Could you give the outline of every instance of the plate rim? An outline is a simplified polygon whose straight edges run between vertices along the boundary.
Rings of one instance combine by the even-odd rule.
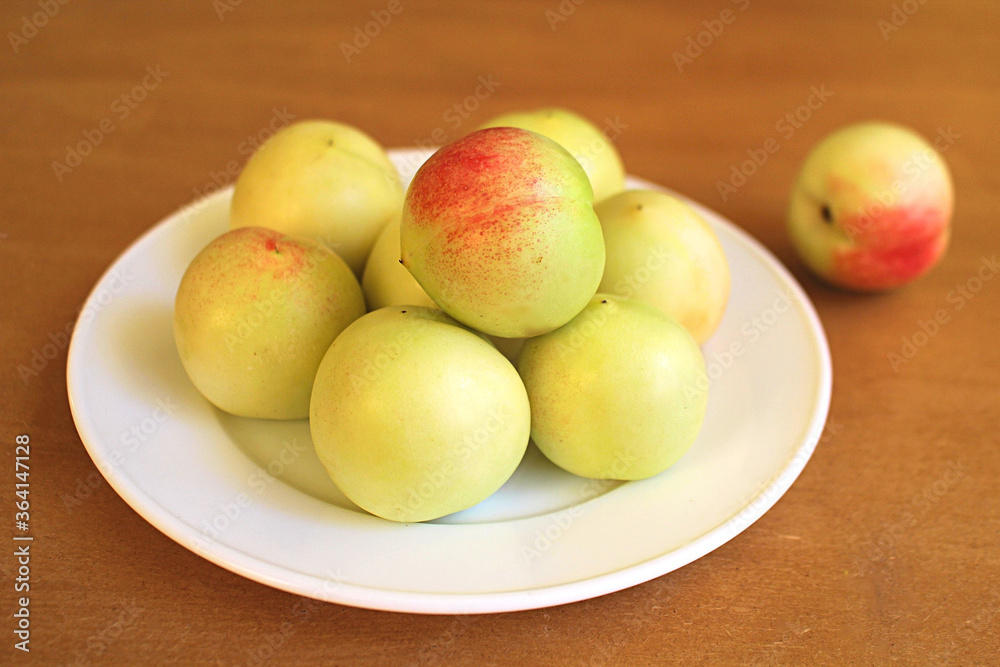
[[[631,175],[627,179],[633,187],[669,192],[693,206],[699,213],[723,225],[766,268],[793,292],[808,327],[810,344],[816,351],[817,370],[811,415],[799,444],[767,482],[724,522],[707,530],[677,549],[608,572],[569,582],[510,591],[455,593],[418,592],[354,584],[295,571],[214,540],[207,550],[196,530],[161,505],[128,476],[118,472],[103,453],[98,430],[76,400],[80,390],[82,325],[79,317],[75,323],[67,355],[67,393],[73,421],[90,458],[110,486],[143,519],[173,541],[222,568],[249,579],[300,596],[366,609],[423,614],[478,614],[528,610],[566,604],[616,592],[669,573],[704,556],[741,534],[776,504],[799,477],[814,452],[827,421],[832,393],[832,362],[827,338],[820,318],[806,292],[790,272],[760,241],[718,212],[668,188]],[[181,217],[191,215],[216,200],[232,196],[232,184],[182,206],[152,226],[120,252],[96,281],[85,300],[81,314],[91,307],[105,282],[125,258],[150,243]],[[431,154],[425,148],[394,148],[387,151],[399,158]]]

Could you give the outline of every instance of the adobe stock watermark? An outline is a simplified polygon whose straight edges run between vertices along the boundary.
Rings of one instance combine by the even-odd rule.
[[[745,12],[750,4],[750,0],[729,0],[732,4],[736,6],[736,10],[729,7],[721,10],[716,17],[708,19],[702,21],[703,30],[687,36],[684,47],[682,51],[674,51],[672,55],[673,61],[679,72],[683,73],[686,67],[690,66],[723,34],[727,27],[735,23],[740,13]]]
[[[668,609],[666,605],[669,599],[663,599],[658,592],[660,585],[654,581],[645,585],[652,595],[638,598],[641,602],[635,604],[629,612],[615,616],[613,630],[614,636],[620,638],[618,641],[603,641],[599,638],[590,644],[588,659],[585,664],[594,667],[630,665],[635,664],[635,660],[625,659],[617,653],[632,644],[624,638],[641,637],[652,637],[654,632],[659,632]]]
[[[86,500],[93,496],[94,492],[104,484],[105,479],[113,470],[122,466],[129,456],[151,440],[179,409],[179,406],[170,395],[156,399],[146,416],[121,432],[119,436],[120,448],[112,451],[108,461],[97,464],[98,470],[90,472],[86,477],[78,478],[72,494],[62,493],[61,498],[67,512],[71,512]]]
[[[983,256],[975,273],[949,291],[944,299],[949,308],[937,308],[928,320],[918,319],[915,330],[908,335],[902,336],[899,349],[887,352],[887,361],[894,372],[899,373],[902,367],[908,363],[940,333],[946,325],[953,321],[954,315],[965,308],[967,304],[977,296],[986,284],[992,280],[1000,270],[1000,262],[995,254],[988,258]]]
[[[747,319],[740,327],[741,338],[732,341],[723,350],[714,350],[709,354],[705,354],[705,375],[699,378],[697,383],[685,387],[685,392],[693,396],[707,391],[712,383],[718,381],[727,372],[770,330],[776,325],[781,318],[792,306],[791,297],[787,292],[775,290],[772,302],[757,314]]]
[[[841,222],[843,230],[850,237],[857,237],[873,226],[876,220],[886,213],[898,200],[915,186],[926,171],[938,163],[937,158],[930,149],[921,149],[912,153],[899,169],[901,175],[892,182],[888,188],[876,194],[872,201],[859,216]],[[946,153],[962,136],[949,127],[938,129],[930,141],[936,151],[942,154]]]
[[[110,114],[99,121],[95,127],[82,131],[82,139],[73,145],[67,145],[63,161],[52,161],[52,168],[57,182],[62,182],[64,177],[82,164],[83,160],[90,155],[104,141],[105,137],[115,131],[148,96],[153,90],[157,89],[170,74],[162,70],[160,65],[146,67],[146,75],[137,84],[114,100],[110,106]]]
[[[609,151],[614,150],[613,145],[629,127],[617,114],[614,118],[605,117],[599,126],[595,125],[604,139],[597,135],[587,144],[576,148],[573,155],[588,174],[592,167]],[[560,191],[552,183],[538,183],[539,190],[553,196],[561,196]]]
[[[814,449],[820,445],[833,439],[842,429],[842,424],[831,418],[827,422],[823,431],[811,444],[807,451],[798,451],[780,475],[773,481],[760,484],[753,493],[753,497],[732,522],[731,526],[735,534],[743,531],[762,515],[764,511],[776,502],[778,497],[785,492],[804,469]]]
[[[236,180],[248,160],[260,147],[264,143],[276,133],[296,120],[297,116],[289,112],[285,106],[280,109],[274,107],[269,121],[256,132],[248,135],[235,147],[236,156],[228,161],[221,170],[208,172],[209,179],[203,186],[192,188],[196,199],[185,208],[184,215],[188,217],[195,214],[205,206],[207,197],[228,186]]]
[[[631,298],[662,269],[666,266],[671,256],[669,249],[665,246],[649,247],[645,261],[614,284],[613,293],[624,298]]]
[[[804,102],[782,116],[774,125],[778,137],[769,137],[759,147],[747,149],[746,153],[748,158],[740,163],[731,165],[728,179],[715,182],[717,189],[723,202],[745,185],[757,172],[767,164],[771,156],[777,153],[781,147],[781,140],[787,141],[812,118],[815,112],[819,111],[834,94],[824,84],[810,87],[810,93]]]
[[[422,508],[426,502],[430,501],[444,488],[450,485],[456,475],[460,473],[471,457],[489,443],[491,439],[505,427],[510,417],[505,411],[494,407],[489,410],[482,423],[465,436],[453,454],[443,460],[435,470],[425,472],[420,481],[406,489],[406,501],[404,509],[405,514],[411,516]]]
[[[87,637],[85,650],[74,652],[74,659],[66,664],[78,667],[84,667],[99,662],[103,662],[102,658],[109,648],[130,629],[135,626],[137,619],[147,610],[137,604],[135,600],[129,600],[122,611],[110,622],[98,631]]]
[[[905,26],[911,17],[918,12],[921,7],[926,4],[927,0],[902,0],[904,1],[892,5],[892,11],[887,19],[879,19],[876,25],[884,41],[888,42],[893,34]]]
[[[980,634],[989,628],[1000,611],[1000,590],[992,590],[988,602],[977,611],[973,618],[969,619],[950,635],[953,639],[953,644],[939,657],[938,664],[952,664],[951,659],[954,654],[975,641]]]
[[[578,147],[572,152],[573,156],[588,173],[605,154],[614,150],[615,143],[629,126],[616,115],[615,118],[605,117],[599,126],[594,124],[604,138],[596,135],[589,143]],[[536,186],[540,191],[552,196],[562,196],[561,192],[555,183],[543,182]]]
[[[422,138],[415,139],[412,143],[416,147],[423,150],[435,149],[450,142],[467,121],[475,115],[489,98],[502,86],[502,82],[496,80],[493,74],[478,76],[472,93],[445,109],[441,116],[441,124],[435,127]],[[404,170],[415,171],[423,161],[423,155],[408,156],[403,166]]]
[[[224,21],[226,17],[226,14],[233,12],[243,3],[243,0],[213,0],[212,7],[220,21]]]
[[[253,471],[246,479],[246,484],[251,491],[239,493],[229,501],[219,504],[214,514],[208,519],[203,520],[200,530],[201,534],[195,538],[195,551],[200,554],[207,553],[209,546],[208,540],[217,540],[232,526],[237,523],[246,512],[254,503],[256,498],[277,482],[284,473],[308,448],[294,438],[289,441],[283,442],[279,453],[269,461],[263,469]]]
[[[228,351],[233,352],[245,342],[258,329],[273,317],[276,311],[289,300],[295,300],[296,296],[294,290],[305,281],[319,268],[334,260],[334,253],[306,253],[300,270],[281,288],[275,288],[256,300],[248,312],[230,323],[224,339]]]
[[[8,40],[14,53],[19,53],[20,49],[38,34],[51,20],[57,16],[65,5],[69,4],[70,0],[38,0],[37,6],[41,9],[29,15],[23,16],[17,32],[11,31],[7,34]]]
[[[864,554],[855,558],[856,575],[862,576],[868,573],[873,566],[889,557],[898,542],[907,530],[917,525],[922,518],[949,492],[967,475],[966,465],[960,460],[947,462],[945,470],[938,479],[925,485],[909,502],[896,521],[887,524],[874,539],[868,539],[861,545],[864,550]]]
[[[354,27],[353,34],[351,41],[343,41],[338,44],[347,63],[350,63],[380,35],[405,8],[404,0],[389,0],[384,8],[370,10],[371,20]]]
[[[466,628],[474,622],[475,616],[465,614],[454,616],[446,629],[432,639],[419,650],[416,664],[423,665],[446,664],[455,664],[461,659],[470,657],[466,650],[459,650],[456,645],[458,638],[462,636]]]
[[[378,350],[374,355],[370,355],[358,370],[349,372],[350,382],[355,393],[359,393],[364,390],[370,388],[373,383],[377,382],[382,375],[415,340],[413,333],[408,329],[402,329],[392,341],[379,343]],[[416,319],[414,325],[419,326],[426,323],[421,319]]]
[[[552,31],[556,31],[560,23],[566,22],[576,11],[578,7],[584,4],[587,0],[562,0],[555,9],[546,9],[544,15]]]
[[[418,139],[413,142],[416,147],[423,149],[437,148],[442,145],[461,128],[469,118],[479,110],[483,103],[491,97],[497,89],[501,87],[502,82],[496,80],[493,74],[477,76],[477,84],[472,93],[461,100],[453,104],[444,111],[441,118],[443,125],[436,127],[423,139]]]
[[[556,341],[556,351],[560,360],[583,349],[598,331],[603,328],[613,314],[617,311],[619,304],[615,299],[601,299],[600,308],[595,309],[593,315],[587,317],[566,336],[559,337]],[[630,298],[666,266],[670,255],[668,250],[661,245],[649,250],[645,261],[631,271],[616,283],[613,289],[613,295],[625,298]]]
[[[619,305],[614,299],[605,299],[601,301],[600,308],[595,310],[593,315],[586,318],[572,328],[572,332],[567,336],[559,336],[556,340],[556,349],[559,360],[580,351],[587,345],[589,340],[604,326],[618,309]]]
[[[600,131],[604,136],[608,143],[601,141],[600,137],[595,137],[591,142],[577,150],[574,156],[585,168],[590,167],[601,158],[620,137],[629,126],[616,115],[614,118],[605,117],[599,127]]]
[[[437,322],[426,320],[418,316],[412,319],[409,327],[402,330],[391,340],[387,342],[379,342],[376,348],[369,353],[359,368],[351,368],[346,374],[354,393],[360,393],[372,387],[395,362],[416,340],[415,333],[425,328],[439,326]],[[401,313],[405,314],[410,307],[401,307]]]
[[[16,371],[25,386],[47,368],[69,345],[70,337],[75,326],[87,326],[136,278],[129,267],[121,266],[112,271],[100,289],[94,296],[94,303],[86,306],[79,314],[78,318],[68,321],[63,328],[48,334],[46,342],[32,350],[28,364],[18,364]]]
[[[296,633],[299,625],[310,619],[315,611],[328,604],[321,600],[330,597],[344,585],[345,577],[339,566],[326,569],[324,582],[312,593],[323,599],[319,600],[309,597],[299,597],[289,610],[288,620],[283,621],[275,632],[260,633],[254,637],[258,640],[256,645],[243,649],[246,656],[245,665],[254,666],[272,663],[275,657]]]
[[[567,509],[553,513],[545,526],[535,529],[531,536],[531,544],[520,546],[520,552],[527,564],[531,565],[551,550],[558,541],[569,532],[575,523],[586,512],[586,501],[591,500],[600,495],[622,477],[630,465],[637,459],[631,452],[623,451],[617,454],[612,464],[609,479],[587,479],[581,490],[582,502]]]

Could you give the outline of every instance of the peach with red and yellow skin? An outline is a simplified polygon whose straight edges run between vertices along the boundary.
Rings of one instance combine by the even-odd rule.
[[[601,228],[592,206],[593,191],[583,168],[565,149],[549,139],[525,130],[505,127],[479,130],[439,150],[418,170],[405,196],[401,229],[402,262],[425,291],[448,314],[463,324],[491,335],[512,338],[540,335],[563,325],[580,312],[596,291],[603,275],[605,252]]]
[[[593,188],[595,202],[599,202],[623,190],[625,186],[625,169],[618,151],[602,130],[583,117],[569,110],[560,108],[544,108],[536,110],[508,113],[494,117],[480,127],[515,127],[535,132],[556,141],[576,158],[587,174]]]
[[[269,229],[245,227],[218,236],[194,258],[183,276],[175,299],[174,320],[175,339],[181,362],[196,388],[217,407],[236,416],[273,419],[307,418],[313,381],[323,356],[337,335],[364,312],[364,300],[355,276],[345,262],[328,248],[308,239],[291,237]]]
[[[437,309],[437,305],[423,290],[413,277],[399,261],[400,251],[400,221],[398,217],[384,227],[378,238],[366,263],[363,277],[362,286],[368,310],[373,311],[390,306],[418,306]],[[525,340],[524,338],[504,338],[493,336],[489,339],[501,353],[514,365]]]
[[[828,136],[808,155],[794,187],[788,214],[789,231],[796,249],[808,267],[829,284],[860,291],[879,291],[903,286],[930,270],[940,259],[948,245],[953,204],[953,185],[947,165],[931,144],[910,129],[887,123],[871,122],[848,126]]]

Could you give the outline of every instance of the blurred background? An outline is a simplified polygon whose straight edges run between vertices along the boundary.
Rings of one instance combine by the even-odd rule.
[[[0,114],[9,166],[58,160],[103,118],[110,117],[116,127],[80,166],[60,179],[43,172],[30,190],[7,186],[22,195],[74,200],[116,184],[102,215],[122,221],[104,226],[110,259],[126,240],[218,180],[233,181],[226,167],[246,161],[246,140],[288,121],[314,117],[341,120],[364,129],[388,147],[448,142],[500,112],[553,104],[574,109],[599,124],[612,123],[629,172],[671,187],[716,209],[748,229],[786,259],[782,217],[793,177],[809,148],[832,129],[859,119],[894,119],[929,136],[950,127],[963,138],[947,156],[958,182],[997,186],[997,170],[975,168],[989,161],[988,144],[974,139],[993,132],[1000,80],[997,9],[990,2],[759,2],[755,0],[668,3],[573,0],[475,3],[436,1],[389,2],[276,2],[227,0],[156,3],[137,9],[130,3],[72,1],[26,42],[8,46],[3,56],[3,103]],[[740,189],[722,200],[717,183],[772,136],[781,147]],[[17,34],[23,18],[41,11],[37,2],[6,2],[2,25]],[[147,68],[159,68],[162,78],[141,102],[119,100],[148,76]],[[817,87],[830,93],[817,109],[797,112]],[[959,189],[958,218],[970,201],[980,191]],[[723,25],[719,15],[728,10],[731,22]]]
[[[216,663],[255,661],[231,645],[250,635],[281,637],[281,659],[294,662],[368,660],[373,662],[504,661],[651,663],[988,664],[1000,648],[1000,517],[996,460],[998,292],[994,283],[899,372],[885,358],[1000,246],[996,123],[1000,109],[1000,5],[986,0],[688,1],[684,2],[573,0],[510,1],[406,0],[323,1],[207,0],[143,3],[84,0],[5,0],[0,7],[0,151],[0,338],[4,437],[29,428],[38,446],[35,509],[41,544],[35,613],[39,652],[50,661]],[[182,205],[233,182],[253,148],[276,129],[295,120],[324,117],[356,125],[388,147],[446,144],[503,111],[566,106],[608,129],[630,173],[676,190],[720,212],[759,239],[793,271],[813,298],[832,342],[835,386],[828,436],[789,495],[742,536],[686,568],[628,591],[567,607],[484,618],[409,617],[325,605],[294,613],[295,597],[240,578],[202,560],[159,534],[102,483],[80,442],[65,402],[65,343],[44,369],[25,380],[16,370],[69,326],[98,276],[138,235]],[[931,138],[945,136],[957,193],[952,248],[931,275],[892,295],[859,296],[826,288],[804,273],[786,236],[784,215],[793,178],[809,149],[834,128],[865,119],[896,120]],[[913,501],[957,462],[968,472],[896,534]],[[741,180],[733,173],[769,140],[779,148]],[[102,633],[131,606],[144,610],[110,641]],[[82,481],[90,490],[86,508],[73,512],[66,501]],[[292,617],[294,637],[281,633]]]

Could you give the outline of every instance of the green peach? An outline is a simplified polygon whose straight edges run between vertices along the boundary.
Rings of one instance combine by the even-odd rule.
[[[236,183],[231,206],[230,227],[262,226],[293,235],[311,238],[327,245],[341,256],[358,277],[380,230],[399,212],[403,191],[398,174],[383,148],[368,135],[350,125],[313,119],[289,125],[267,140],[248,161]]]
[[[708,382],[702,353],[686,329],[669,316],[644,303],[599,293],[579,315],[561,329],[526,341],[517,365],[530,399],[532,439],[547,458],[565,470],[588,478],[630,480],[647,478],[666,470],[685,454],[696,439],[706,412]]]
[[[607,257],[604,276],[598,291],[636,299],[657,307],[683,324],[699,344],[705,342],[718,327],[727,304],[730,290],[730,275],[726,258],[718,238],[698,213],[685,202],[663,192],[648,190],[624,191],[594,207],[603,228]]]
[[[372,514],[398,522],[426,521],[469,508],[493,494],[513,474],[526,450],[530,428],[529,405],[525,390],[514,368],[488,341],[456,323],[439,310],[410,306],[386,307],[365,315],[346,329],[331,346],[317,373],[310,410],[310,425],[316,452],[336,485],[351,501]]]

